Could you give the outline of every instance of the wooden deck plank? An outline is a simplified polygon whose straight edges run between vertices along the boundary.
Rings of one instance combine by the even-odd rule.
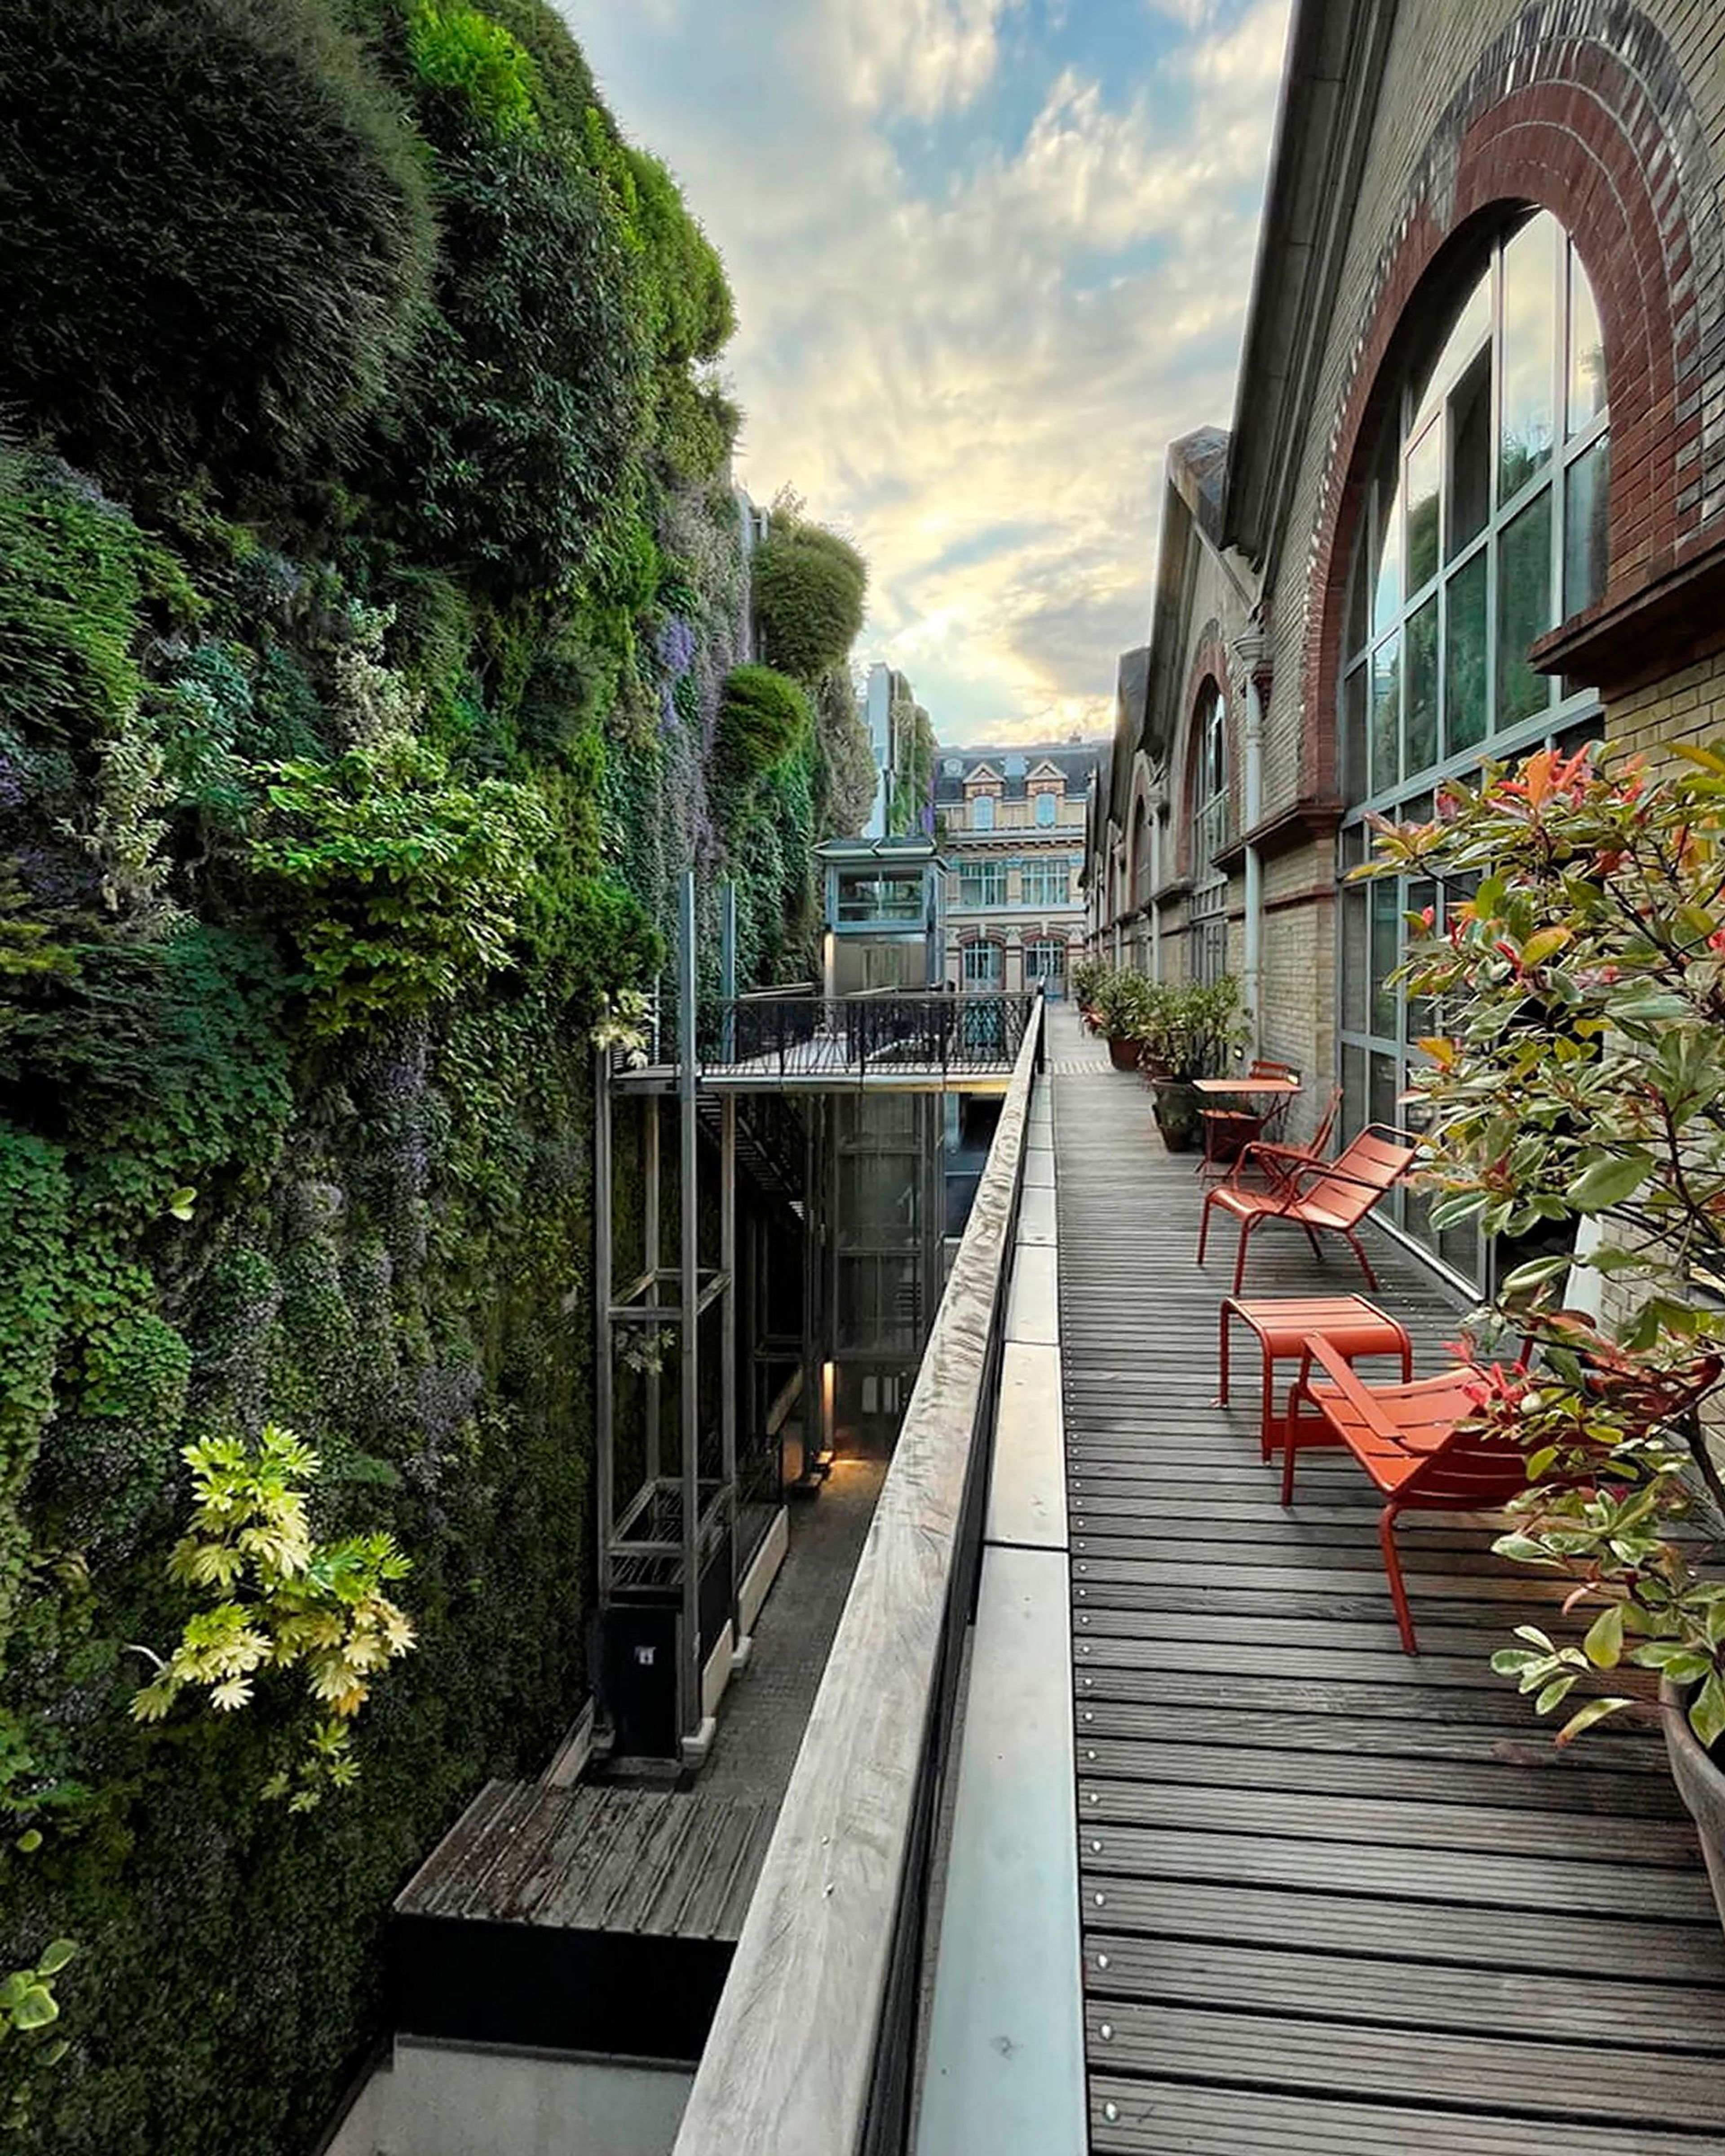
[[[1717,2061],[1671,2051],[1654,2061],[1630,2049],[1579,2043],[1527,2042],[1499,2030],[1484,2037],[1358,2024],[1327,2025],[1302,2018],[1091,1999],[1086,2012],[1094,2057],[1106,2057],[1110,2066],[1176,2078],[1195,2077],[1238,2087],[1308,2090],[1332,2097],[1351,2095],[1461,2109],[1476,2105],[1529,2118],[1708,2129],[1719,2122]]]
[[[1501,1928],[1481,1921],[1479,1910],[1435,1900],[1420,1902],[1373,1893],[1363,1880],[1358,1891],[1309,1892],[1260,1884],[1255,1877],[1218,1881],[1170,1872],[1147,1878],[1120,1874],[1086,1876],[1080,1890],[1087,1938],[1110,1931],[1375,1956],[1384,1963],[1387,1982],[1399,1967],[1436,1961],[1476,1965],[1486,1958],[1498,1969],[1556,1974],[1590,1968],[1610,1968],[1614,1984],[1656,1981],[1725,1988],[1716,1924],[1530,1909]]]
[[[1244,2011],[1286,2012],[1409,2029],[1431,2028],[1496,2036],[1509,2030],[1527,2036],[1702,2053],[1717,2061],[1725,2056],[1725,1992],[1656,1983],[1627,1987],[1600,1983],[1595,1975],[1533,1974],[1473,1964],[1397,1965],[1391,1982],[1380,1959],[1128,1934],[1095,1933],[1084,1952],[1085,1989],[1092,1997]]]
[[[1517,1620],[1552,1620],[1563,1589],[1494,1555],[1497,1518],[1410,1517],[1400,1534],[1422,1653],[1401,1654],[1375,1539],[1377,1499],[1345,1455],[1302,1455],[1294,1507],[1279,1505],[1279,1467],[1260,1458],[1257,1348],[1235,1332],[1231,1402],[1219,1404],[1215,1322],[1235,1255],[1224,1232],[1203,1272],[1194,1265],[1199,1200],[1189,1163],[1159,1151],[1137,1081],[1091,1066],[1075,1039],[1053,1079],[1060,1238],[1060,1313],[1072,1546],[1074,1672],[1092,2148],[1127,2156],[1664,2156],[1725,2146],[1725,1943],[1656,1736],[1620,1727],[1565,1755],[1486,1659]],[[1406,1255],[1374,1235],[1379,1304],[1409,1324],[1420,1369],[1436,1368],[1459,1323],[1455,1300]],[[1300,1239],[1266,1237],[1252,1250],[1249,1294],[1352,1291],[1362,1283],[1344,1253],[1316,1265]]]
[[[1112,1777],[1138,1784],[1185,1784],[1259,1792],[1287,1790],[1538,1810],[1561,1810],[1640,1820],[1684,1820],[1688,1817],[1665,1770],[1662,1753],[1653,1753],[1643,1772],[1604,1772],[1596,1761],[1553,1774],[1529,1774],[1524,1763],[1475,1763],[1429,1756],[1423,1743],[1409,1756],[1373,1756],[1349,1746],[1323,1750],[1258,1745],[1260,1724],[1240,1717],[1235,1743],[1212,1730],[1181,1727],[1181,1738],[1209,1736],[1209,1742],[1141,1743],[1093,1738],[1078,1748],[1078,1772],[1091,1781]],[[1557,1757],[1574,1763],[1572,1750]]]
[[[1097,2074],[1091,2082],[1091,2146],[1097,2156],[1240,2156],[1243,2151],[1275,2151],[1277,2156],[1699,2156],[1715,2144],[1707,2138],[1638,2127],[1594,2128],[1563,2122],[1557,2138],[1533,2140],[1526,2118],[1420,2111],[1365,2102],[1329,2100]]]

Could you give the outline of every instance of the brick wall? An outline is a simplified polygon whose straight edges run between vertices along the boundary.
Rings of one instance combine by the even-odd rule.
[[[1335,682],[1340,594],[1358,516],[1357,453],[1374,434],[1408,309],[1431,275],[1487,235],[1505,203],[1539,203],[1573,234],[1600,305],[1609,361],[1613,444],[1609,580],[1599,614],[1719,543],[1725,531],[1725,234],[1719,177],[1725,162],[1725,9],[1717,0],[1542,0],[1526,8],[1499,0],[1401,0],[1269,606],[1273,678],[1266,722],[1266,814],[1333,794],[1337,784]],[[1335,952],[1328,844],[1272,862],[1266,937],[1266,1045],[1316,1075],[1333,1065]],[[1725,660],[1712,659],[1606,704],[1606,732],[1647,747],[1675,733],[1725,732]]]

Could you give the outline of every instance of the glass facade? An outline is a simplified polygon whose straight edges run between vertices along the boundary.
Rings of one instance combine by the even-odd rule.
[[[990,940],[967,944],[963,950],[963,979],[964,987],[982,991],[1000,992],[1004,983],[1004,947]]]
[[[1008,864],[1003,860],[964,865],[960,874],[959,906],[968,908],[993,908],[1004,906],[1008,903],[1009,878]]]
[[[1022,864],[1020,873],[1020,896],[1023,905],[1040,907],[1066,906],[1070,895],[1070,870],[1065,859],[1028,860]]]
[[[1040,982],[1050,998],[1057,998],[1064,993],[1065,967],[1065,944],[1056,938],[1028,940],[1024,947],[1024,988],[1029,990]]]
[[[1231,834],[1226,704],[1219,690],[1212,683],[1196,713],[1191,800],[1191,844],[1193,887],[1189,907],[1188,976],[1197,982],[1214,982],[1225,973],[1227,962],[1227,876],[1214,865],[1214,856],[1225,845]]]
[[[1403,820],[1430,816],[1440,780],[1470,772],[1481,756],[1522,753],[1547,739],[1585,739],[1596,730],[1597,698],[1532,668],[1529,646],[1604,589],[1609,441],[1599,316],[1584,270],[1557,221],[1541,212],[1498,240],[1436,352],[1404,376],[1368,480],[1346,603],[1337,725],[1349,811],[1340,837],[1339,868],[1344,875],[1368,857],[1371,814]],[[1405,1119],[1399,1101],[1434,1018],[1394,983],[1406,913],[1432,907],[1436,922],[1466,894],[1407,879],[1343,888],[1340,896],[1340,1024],[1345,1130]],[[1392,1199],[1393,1218],[1460,1274],[1483,1286],[1490,1258],[1471,1226],[1431,1235],[1425,1198],[1404,1189]]]

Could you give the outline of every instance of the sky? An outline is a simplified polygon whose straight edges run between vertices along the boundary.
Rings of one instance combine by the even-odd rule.
[[[851,536],[870,562],[870,611],[855,656],[886,660],[909,675],[943,742],[1050,739],[1108,731],[1117,656],[1147,637],[1166,443],[1197,426],[1229,424],[1286,28],[1287,0],[560,0],[625,131],[668,163],[728,266],[741,323],[723,369],[745,413],[737,475],[759,503],[789,485],[813,517]]]

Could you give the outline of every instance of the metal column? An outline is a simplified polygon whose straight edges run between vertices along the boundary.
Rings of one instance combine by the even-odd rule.
[[[611,1598],[611,1548],[614,1522],[614,1329],[610,1315],[614,1295],[613,1120],[608,1050],[599,1050],[594,1055],[594,1274],[596,1286],[596,1331],[594,1361],[596,1520],[598,1539],[596,1583],[598,1604],[603,1611]]]
[[[699,1608],[700,1539],[698,1151],[696,983],[696,890],[694,872],[685,870],[680,890],[678,998],[680,1188],[680,1454],[681,1473],[682,1614],[679,1725],[685,1746],[699,1737],[703,1715]]]

